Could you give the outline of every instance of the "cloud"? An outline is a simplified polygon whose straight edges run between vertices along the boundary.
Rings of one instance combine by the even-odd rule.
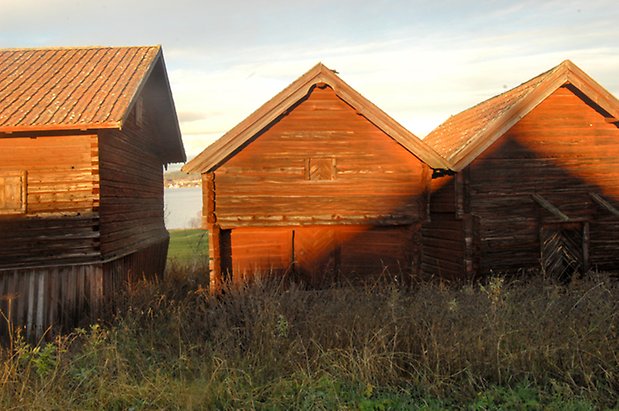
[[[0,43],[11,47],[101,44],[163,44],[171,84],[188,154],[196,153],[231,128],[319,61],[339,71],[343,79],[414,133],[423,136],[450,115],[515,86],[569,58],[617,96],[619,92],[619,49],[617,45],[619,10],[614,1],[523,1],[509,5],[492,1],[480,2],[379,0],[371,2],[318,0],[311,2],[296,0],[215,1],[179,0],[172,2],[157,0],[109,0],[102,2],[74,0],[4,0],[0,21]]]

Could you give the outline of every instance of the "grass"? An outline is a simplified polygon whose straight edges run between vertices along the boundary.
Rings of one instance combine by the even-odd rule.
[[[389,283],[311,291],[300,285],[260,281],[242,288],[229,289],[220,297],[209,296],[205,269],[193,264],[190,268],[174,265],[160,284],[138,284],[121,298],[116,319],[69,333],[41,346],[30,346],[15,336],[13,351],[3,350],[0,371],[0,409],[218,409],[311,410],[468,409],[575,410],[619,408],[619,287],[602,274],[564,286],[542,278],[508,282],[495,278],[484,284],[451,286],[425,281],[405,290]]]
[[[207,231],[198,229],[190,229],[186,230],[170,230],[170,240],[168,254],[168,260],[179,263],[185,263],[198,261],[208,259],[208,235]]]

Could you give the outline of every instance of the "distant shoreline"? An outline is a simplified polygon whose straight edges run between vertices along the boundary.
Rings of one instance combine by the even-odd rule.
[[[170,182],[165,182],[164,186],[166,189],[169,188],[196,188],[201,187],[201,183],[192,181],[187,182],[179,181],[172,181]]]

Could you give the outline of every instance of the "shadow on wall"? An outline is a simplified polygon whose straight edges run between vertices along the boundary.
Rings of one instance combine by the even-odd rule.
[[[605,129],[582,135],[561,127],[541,126],[534,117],[529,124],[524,120],[502,137],[456,177],[447,177],[438,183],[432,195],[431,222],[424,229],[424,265],[455,275],[455,270],[464,268],[466,257],[471,258],[478,273],[512,273],[529,268],[541,268],[560,276],[592,269],[619,270],[619,174],[617,170],[619,149],[617,127],[606,124]],[[475,218],[467,252],[465,221],[470,215]],[[450,249],[457,250],[460,254],[454,259]]]

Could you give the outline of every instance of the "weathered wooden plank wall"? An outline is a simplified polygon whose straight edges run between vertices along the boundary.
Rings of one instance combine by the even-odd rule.
[[[483,153],[468,167],[467,188],[470,214],[479,217],[479,269],[480,273],[514,271],[524,268],[540,266],[540,231],[545,223],[558,223],[558,217],[540,204],[532,195],[539,196],[569,218],[571,222],[589,222],[588,263],[592,268],[615,269],[619,267],[619,236],[617,216],[594,200],[591,193],[598,194],[614,208],[619,207],[619,130],[616,125],[606,121],[607,113],[602,112],[571,85],[560,88],[533,110]],[[450,177],[434,182],[431,202],[432,220],[439,220],[440,212],[452,212],[457,216],[459,204],[456,178]],[[440,258],[432,249],[430,239],[424,249]],[[444,256],[443,266],[452,256]]]
[[[168,234],[164,224],[163,193],[163,168],[160,160],[155,153],[156,147],[152,145],[148,134],[133,127],[127,127],[120,131],[113,130],[101,132],[100,141],[100,163],[101,199],[100,211],[101,251],[105,259],[115,256],[123,255],[133,252],[147,244],[167,238]]]
[[[26,213],[19,215],[4,215],[0,220],[0,268],[39,263],[51,264],[64,262],[73,263],[87,260],[99,255],[98,220],[99,184],[97,168],[97,135],[78,135],[26,137],[0,137],[0,170],[10,171],[22,170],[26,176]]]
[[[423,172],[425,165],[339,98],[331,88],[317,88],[301,103],[215,171],[217,222],[223,229],[247,225],[280,226],[299,224],[356,224],[369,223],[381,225],[409,224],[425,217],[425,206]],[[333,177],[313,181],[307,177],[306,167],[309,159],[328,159],[333,162]]]
[[[414,264],[420,264],[416,257],[421,254],[417,248],[420,242],[416,237],[419,232],[419,226],[388,226],[380,227],[368,225],[325,225],[320,226],[270,227],[244,227],[231,230],[231,262],[235,282],[242,283],[258,275],[280,277],[284,275],[317,286],[340,281],[347,282],[362,282],[375,280],[382,274],[407,282]]]
[[[258,271],[280,274],[293,272],[311,283],[323,282],[324,273],[332,272],[329,282],[337,280],[335,273],[355,273],[350,279],[362,274],[378,275],[385,269],[397,274],[407,272],[419,264],[419,222],[427,217],[427,204],[429,168],[417,158],[338,97],[330,87],[315,87],[311,93],[214,171],[203,175],[204,199],[203,226],[209,230],[214,287],[226,270],[232,270],[236,281],[244,281]]]
[[[425,275],[451,279],[463,278],[465,271],[464,259],[465,254],[464,223],[462,219],[458,219],[452,214],[437,214],[431,214],[431,221],[422,225],[422,241],[423,245],[422,262],[422,271]]]
[[[38,338],[51,327],[56,331],[63,326],[70,327],[78,325],[80,321],[88,318],[97,317],[101,308],[101,297],[103,289],[103,272],[101,264],[89,264],[70,266],[40,267],[0,271],[0,311],[2,318],[0,322],[0,336],[7,338],[10,330],[15,331],[21,327],[26,327],[24,335],[28,338]]]
[[[157,275],[161,275],[160,267],[164,267],[169,240],[165,239],[150,245],[135,253],[108,262],[77,265],[49,266],[0,270],[0,337],[7,338],[10,330],[14,331],[25,326],[24,335],[29,338],[36,339],[49,329],[54,331],[67,330],[79,325],[84,325],[112,312],[118,299],[129,284],[145,278],[151,280]]]

